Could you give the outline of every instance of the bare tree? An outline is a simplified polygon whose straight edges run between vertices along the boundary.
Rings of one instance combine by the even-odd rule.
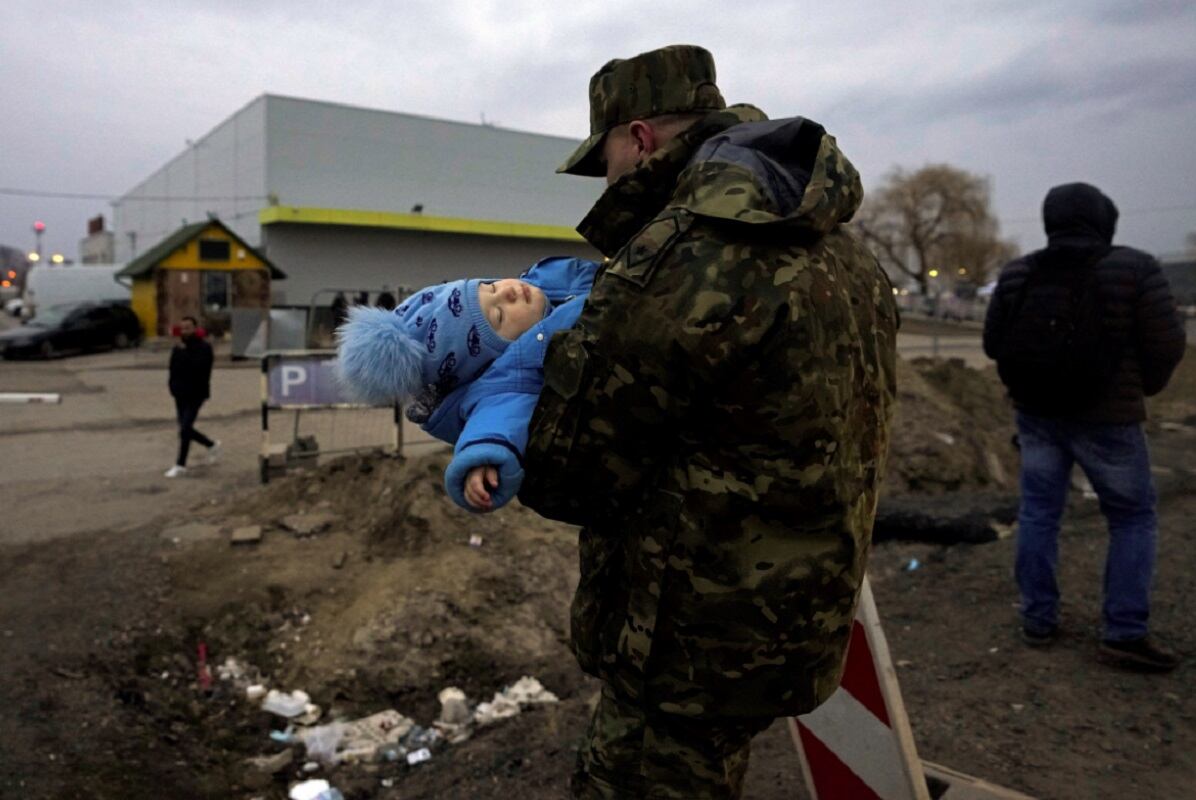
[[[993,270],[1015,255],[1015,245],[999,237],[999,225],[991,210],[991,191],[988,179],[945,164],[931,164],[910,173],[898,167],[888,174],[881,185],[868,196],[856,217],[855,224],[864,240],[891,274],[908,276],[916,281],[925,295],[932,277],[941,276],[944,280],[965,278],[980,284]]]

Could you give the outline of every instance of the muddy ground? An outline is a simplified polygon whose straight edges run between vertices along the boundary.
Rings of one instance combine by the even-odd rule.
[[[457,685],[476,703],[524,675],[534,675],[562,699],[481,730],[464,743],[443,747],[425,764],[358,764],[318,770],[349,798],[561,798],[596,685],[577,670],[566,647],[568,598],[577,579],[575,533],[517,506],[483,518],[458,511],[444,496],[439,482],[443,453],[410,458],[348,457],[260,486],[218,486],[197,495],[186,515],[80,537],[0,547],[0,798],[283,798],[307,760],[298,746],[294,763],[271,776],[246,765],[246,759],[287,750],[268,736],[283,723],[244,700],[242,691],[218,677],[207,692],[197,684],[197,648],[203,642],[213,669],[230,656],[259,670],[264,682],[281,689],[303,688],[322,709],[322,721],[354,718],[393,708],[427,726],[435,717],[440,688]],[[998,524],[991,543],[944,545],[905,541],[879,542],[869,568],[921,756],[1043,798],[1185,797],[1196,777],[1196,629],[1195,536],[1190,521],[1196,510],[1196,361],[1190,353],[1182,375],[1158,402],[1150,429],[1161,496],[1160,554],[1153,627],[1192,658],[1170,676],[1148,676],[1114,671],[1094,663],[1105,535],[1095,504],[1076,493],[1062,543],[1063,638],[1051,651],[1028,650],[1017,641],[1011,540]],[[1010,415],[992,373],[926,360],[904,366],[886,503],[932,508],[939,517],[1013,498],[1017,468]],[[800,771],[783,723],[757,737],[745,797],[760,800],[805,797]],[[285,530],[284,517],[328,515],[330,527],[307,537]],[[228,533],[246,524],[264,527],[261,543],[231,546]]]

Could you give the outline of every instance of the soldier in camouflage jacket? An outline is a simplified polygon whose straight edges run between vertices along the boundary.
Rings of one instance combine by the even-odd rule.
[[[581,525],[579,585],[572,606],[572,647],[583,669],[604,681],[603,693],[573,787],[579,797],[737,797],[750,737],[776,717],[811,711],[837,688],[869,547],[895,392],[896,311],[891,287],[874,258],[844,226],[863,199],[859,175],[821,126],[802,117],[770,121],[753,106],[723,107],[709,52],[677,45],[604,66],[591,82],[592,134],[562,170],[595,175],[614,163],[603,137],[630,120],[689,112],[696,121],[656,147],[612,182],[578,230],[608,257],[576,326],[553,337],[547,357],[544,388],[532,419],[520,500],[545,516]],[[646,732],[631,734],[630,714]]]

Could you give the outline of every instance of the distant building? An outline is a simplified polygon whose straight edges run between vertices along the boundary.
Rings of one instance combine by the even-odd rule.
[[[599,255],[573,230],[603,188],[600,181],[557,175],[553,171],[577,144],[577,140],[308,100],[260,95],[120,198],[115,207],[116,260],[130,260],[183,224],[215,217],[289,275],[286,284],[273,290],[275,305],[306,305],[322,289],[371,290],[423,285],[455,277],[513,275],[545,255]],[[333,295],[323,294],[318,303],[327,305]]]
[[[231,330],[235,311],[255,312],[249,324],[254,327],[268,311],[272,280],[287,277],[239,236],[218,220],[206,220],[181,227],[128,263],[117,275],[117,279],[132,280],[131,304],[147,336],[164,336],[186,316],[194,317],[210,332],[221,334]]]
[[[109,264],[115,262],[115,254],[114,237],[112,232],[105,230],[104,216],[100,215],[88,220],[88,235],[79,242],[80,263],[85,264]]]

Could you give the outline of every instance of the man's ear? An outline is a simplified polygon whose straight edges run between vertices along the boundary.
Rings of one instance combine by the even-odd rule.
[[[658,144],[656,134],[650,124],[641,120],[636,120],[629,123],[628,133],[635,145],[637,151],[637,155],[641,158],[647,157],[657,149]]]

